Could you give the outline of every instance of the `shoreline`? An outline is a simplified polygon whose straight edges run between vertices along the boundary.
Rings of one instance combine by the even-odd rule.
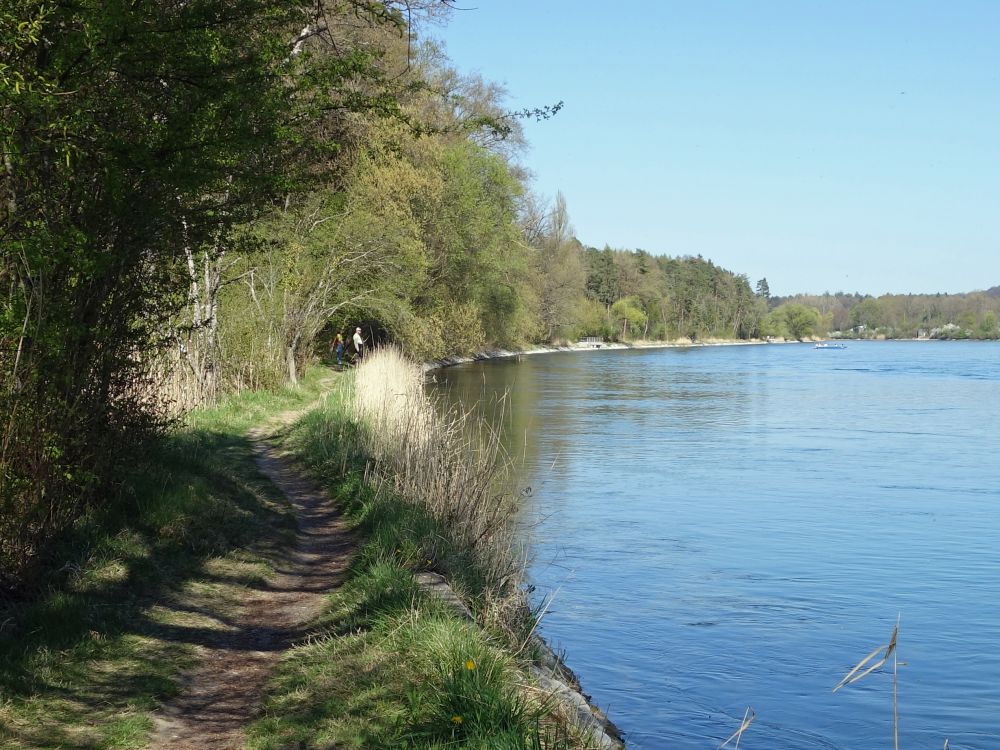
[[[546,346],[542,345],[520,350],[494,349],[486,349],[467,356],[450,356],[424,363],[423,368],[425,372],[474,362],[514,358],[524,356],[568,352],[593,352],[611,350],[701,348],[711,347],[775,345],[805,343],[812,343],[825,339],[811,339],[807,341],[792,341],[780,340],[768,341],[759,339],[745,340],[724,340],[720,339],[685,343],[677,341],[639,341],[631,343],[605,342],[598,346],[586,345]]]
[[[630,343],[612,342],[604,342],[600,346],[584,345],[540,345],[530,348],[517,350],[499,349],[485,349],[470,355],[445,357],[427,362],[422,365],[425,372],[476,362],[562,352],[592,352],[610,350],[705,348],[709,347],[814,344],[824,342],[851,343],[866,342],[959,342],[968,341],[997,342],[993,339],[937,339],[927,338],[855,339],[811,337],[803,340],[788,340],[784,339],[766,340],[759,339],[743,340],[711,340],[686,343],[678,341],[638,341]]]
[[[531,675],[557,702],[578,727],[584,729],[601,750],[624,750],[627,746],[626,735],[584,690],[580,680],[561,654],[556,652],[543,636],[534,632],[532,641],[541,658],[531,667]],[[795,343],[812,343],[814,342],[754,340],[716,340],[693,342],[680,341],[666,342],[641,341],[628,344],[617,342],[605,342],[600,345],[540,346],[522,350],[489,349],[467,356],[452,356],[424,363],[422,369],[425,375],[439,369],[476,362],[564,352],[594,352],[604,350],[695,348],[715,346],[741,346]],[[457,600],[447,578],[443,576],[436,585],[437,595],[445,600]],[[424,587],[428,587],[428,581],[421,581]],[[474,621],[465,609],[465,615]]]

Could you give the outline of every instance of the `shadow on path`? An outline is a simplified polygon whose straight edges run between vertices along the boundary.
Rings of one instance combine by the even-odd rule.
[[[295,547],[277,555],[273,561],[275,574],[267,580],[247,584],[246,597],[238,616],[224,620],[225,629],[162,625],[156,627],[168,639],[198,645],[198,666],[184,676],[178,696],[165,704],[155,718],[156,726],[150,747],[159,750],[235,750],[244,746],[244,727],[258,715],[267,676],[281,654],[306,635],[308,623],[321,612],[325,594],[342,582],[354,545],[345,525],[322,490],[302,477],[268,437],[268,430],[289,423],[302,412],[285,413],[269,426],[257,428],[249,433],[258,467],[289,499],[299,521]]]

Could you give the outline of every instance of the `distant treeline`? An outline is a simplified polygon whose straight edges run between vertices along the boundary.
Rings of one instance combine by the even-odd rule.
[[[962,294],[883,295],[878,297],[856,294],[797,295],[792,297],[772,298],[771,305],[779,309],[791,306],[804,306],[815,312],[815,332],[822,335],[859,338],[1000,339],[998,324],[1000,316],[1000,286],[985,291]]]
[[[645,251],[611,250],[576,246],[582,271],[573,289],[574,303],[565,307],[569,314],[562,320],[552,319],[542,332],[544,340],[571,339],[581,336],[600,336],[608,339],[695,340],[710,338],[744,339],[757,336],[767,308],[754,293],[746,277],[719,267],[700,256],[669,257],[652,255]]]

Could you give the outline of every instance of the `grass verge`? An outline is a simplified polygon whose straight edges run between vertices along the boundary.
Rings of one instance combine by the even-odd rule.
[[[145,747],[152,726],[151,712],[177,689],[176,677],[191,662],[199,642],[226,627],[227,616],[241,605],[241,593],[248,584],[269,574],[271,552],[290,543],[294,536],[294,517],[284,500],[254,466],[247,428],[283,411],[303,407],[317,397],[328,371],[316,368],[299,388],[268,394],[241,394],[211,409],[200,410],[153,449],[145,462],[122,481],[120,494],[79,523],[62,542],[62,568],[51,573],[49,586],[27,601],[15,602],[0,610],[0,749],[69,748],[80,750]]]
[[[282,663],[272,681],[263,717],[251,727],[249,746],[257,750],[277,750],[291,747],[324,748],[562,748],[588,747],[588,741],[570,731],[545,697],[531,687],[525,646],[533,621],[524,599],[509,524],[514,506],[504,489],[502,456],[453,417],[436,417],[422,393],[422,378],[404,361],[387,354],[389,361],[374,356],[328,398],[323,407],[303,417],[290,431],[288,444],[308,470],[323,483],[363,540],[346,583],[333,594],[311,637]],[[414,574],[427,570],[445,575],[472,610],[479,624],[473,624],[417,585]]]

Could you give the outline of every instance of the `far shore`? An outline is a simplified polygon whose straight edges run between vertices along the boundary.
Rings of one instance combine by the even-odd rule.
[[[852,339],[811,337],[802,340],[788,339],[754,339],[746,340],[724,339],[709,339],[692,342],[683,339],[672,341],[662,341],[640,340],[626,343],[620,342],[603,342],[599,345],[579,343],[563,345],[541,345],[522,350],[488,349],[466,356],[453,356],[431,361],[424,364],[424,371],[430,371],[473,362],[561,352],[587,352],[608,350],[689,348],[733,346],[779,345],[784,344],[812,344],[826,341],[849,342],[884,341],[905,341],[922,342],[949,341],[950,339],[915,338],[873,339]]]
[[[586,352],[608,350],[686,348],[695,348],[715,346],[734,346],[767,345],[793,343],[812,343],[823,339],[813,338],[802,341],[778,339],[773,340],[753,339],[747,340],[709,339],[692,342],[686,340],[662,341],[639,340],[627,343],[617,342],[603,342],[599,345],[579,343],[566,345],[537,346],[529,349],[519,350],[493,349],[480,351],[473,355],[445,357],[425,364],[424,369],[428,371],[472,362],[560,352]]]

